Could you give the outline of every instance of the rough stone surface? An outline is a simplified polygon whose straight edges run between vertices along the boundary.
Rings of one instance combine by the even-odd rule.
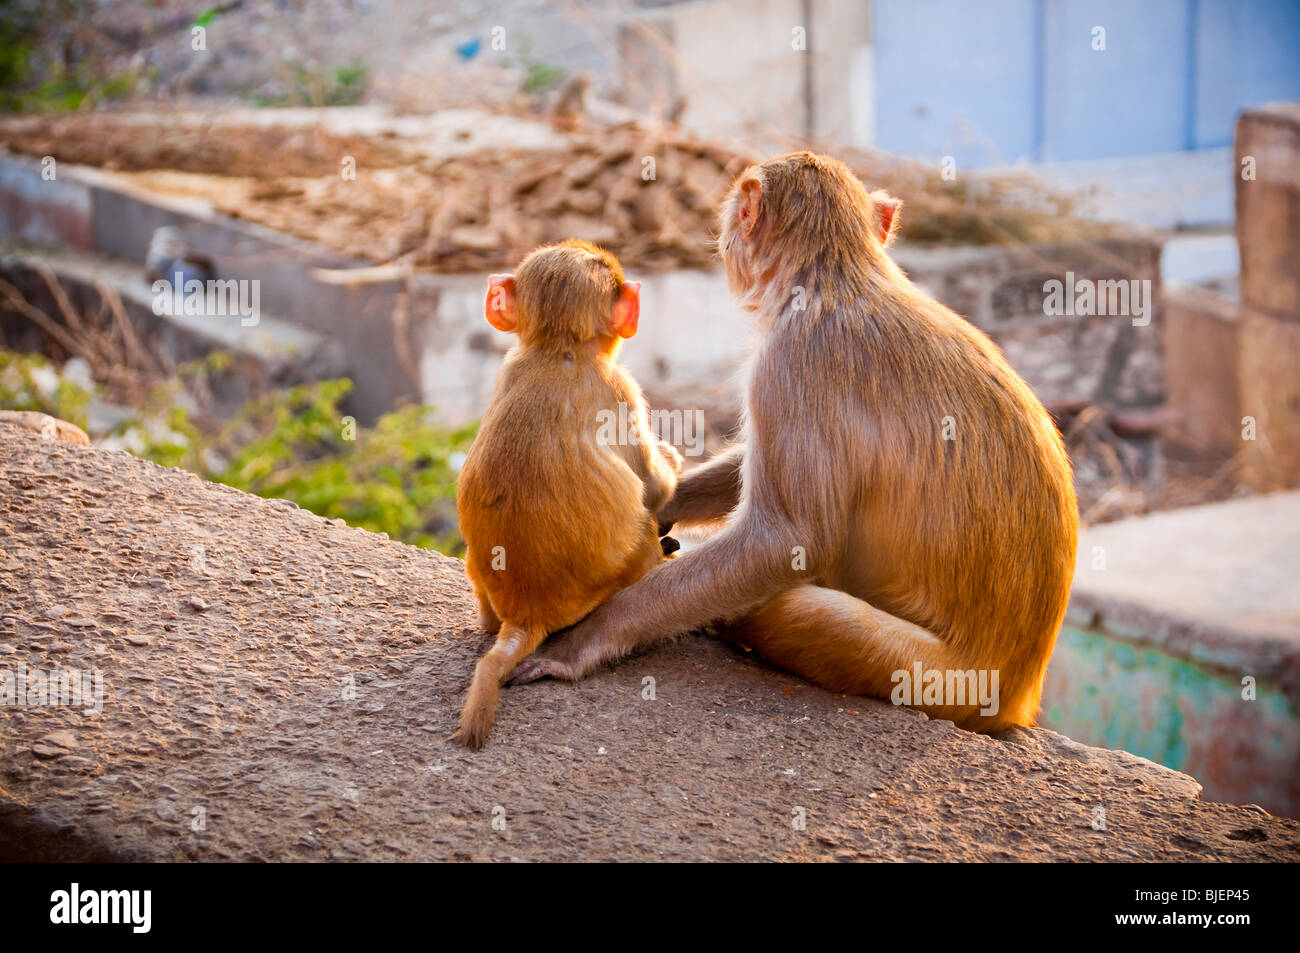
[[[1079,556],[1066,623],[1048,669],[1043,700],[1045,723],[1082,742],[1125,749],[1194,775],[1203,786],[1203,798],[1219,801],[1259,803],[1275,814],[1300,818],[1300,579],[1300,492],[1288,492],[1179,509],[1091,527],[1080,534]]]
[[[1067,244],[1016,245],[950,248],[898,245],[891,255],[915,283],[989,335],[1003,350],[1008,360],[1048,406],[1078,402],[1122,406],[1147,406],[1163,401],[1165,393],[1161,340],[1164,319],[1160,299],[1160,244],[1148,237]],[[1133,316],[1114,315],[1072,316],[1044,314],[1047,280],[1065,283],[1069,274],[1076,280],[1149,282],[1148,323],[1135,326]]]
[[[0,669],[99,669],[103,676],[103,713],[91,717],[65,707],[13,707],[0,712],[0,855],[6,858],[412,860],[872,859],[887,860],[1293,860],[1300,857],[1300,825],[1249,807],[1202,802],[1193,779],[1127,754],[1081,746],[1047,730],[1017,730],[996,738],[974,735],[881,702],[826,693],[705,638],[681,640],[575,685],[544,683],[506,691],[489,747],[475,756],[448,742],[474,660],[484,647],[458,562],[121,455],[41,441],[18,428],[0,427]]]

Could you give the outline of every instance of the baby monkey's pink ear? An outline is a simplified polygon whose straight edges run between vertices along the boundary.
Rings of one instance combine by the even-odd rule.
[[[877,218],[877,233],[882,245],[887,245],[892,241],[896,234],[898,226],[898,212],[902,205],[901,201],[889,195],[883,190],[875,190],[870,196]]]
[[[613,308],[611,324],[614,331],[621,337],[625,339],[630,338],[636,333],[639,319],[640,297],[640,289],[641,283],[637,281],[623,282],[619,297]]]
[[[498,274],[489,276],[485,305],[485,318],[496,329],[505,332],[515,332],[517,322],[515,304],[515,277],[510,274]]]

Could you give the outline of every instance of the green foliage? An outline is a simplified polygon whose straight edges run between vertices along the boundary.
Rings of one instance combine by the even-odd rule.
[[[353,105],[360,101],[365,92],[369,76],[369,68],[362,63],[356,62],[348,65],[338,67],[334,70],[332,87],[330,91],[329,105]]]
[[[204,27],[205,28],[210,25],[218,14],[222,12],[221,7],[212,7],[200,14],[194,21],[194,26]]]
[[[0,111],[73,111],[107,100],[127,98],[149,78],[128,72],[106,73],[109,60],[88,37],[82,26],[90,17],[93,5],[85,0],[4,0],[0,5]]]
[[[531,62],[526,65],[527,77],[524,84],[524,90],[528,93],[540,93],[559,85],[567,73],[564,68],[550,66],[537,62]]]
[[[69,70],[54,68],[48,79],[17,99],[17,108],[23,111],[45,112],[58,111],[74,111],[103,101],[126,99],[136,92],[141,83],[141,78],[131,74],[123,73],[101,79],[82,67]]]
[[[18,98],[10,90],[25,79],[30,67],[30,54],[27,45],[16,35],[12,26],[4,21],[0,20],[0,92],[0,107],[10,111],[18,107]]]
[[[0,349],[0,408],[10,410],[39,411],[75,424],[84,429],[87,424],[87,411],[92,395],[76,383],[58,374],[47,357],[39,354],[14,353]]]
[[[466,449],[477,427],[448,431],[432,421],[430,408],[412,405],[381,417],[372,428],[363,428],[340,411],[340,403],[353,386],[347,379],[323,381],[271,393],[248,403],[210,439],[200,438],[182,450],[169,436],[151,441],[143,454],[163,464],[176,460],[206,478],[266,497],[286,498],[315,513],[347,522],[412,544],[454,553],[464,548],[455,531],[455,475],[451,455]],[[172,432],[183,432],[184,420],[169,420]]]
[[[456,531],[454,456],[467,450],[478,425],[449,430],[435,423],[429,407],[409,406],[381,417],[373,427],[361,427],[339,408],[352,386],[348,379],[322,381],[270,393],[248,402],[227,422],[212,430],[199,427],[181,399],[186,388],[202,391],[206,376],[219,372],[229,361],[227,355],[215,354],[181,368],[179,378],[155,388],[138,406],[136,416],[115,426],[106,440],[164,466],[182,467],[205,478],[263,496],[291,499],[307,510],[417,545],[457,555],[465,548]],[[44,356],[0,352],[0,408],[41,411],[85,427],[91,394],[57,374]]]
[[[369,69],[363,62],[356,61],[327,71],[299,67],[294,74],[293,91],[289,94],[270,96],[254,92],[253,99],[255,104],[262,107],[301,103],[311,105],[345,106],[358,104],[365,94],[369,78]]]
[[[40,43],[40,24],[33,10],[22,4],[0,4],[0,110],[13,111],[20,109],[25,93],[24,88],[32,71],[33,47]]]

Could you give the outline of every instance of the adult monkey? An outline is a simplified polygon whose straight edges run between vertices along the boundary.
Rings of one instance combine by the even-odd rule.
[[[516,670],[515,684],[550,676],[574,681],[609,659],[712,622],[731,621],[730,635],[774,663],[833,691],[889,698],[897,672],[998,672],[997,713],[981,712],[980,703],[918,705],[932,715],[978,731],[1032,723],[1038,711],[1042,680],[1066,606],[1074,566],[1078,516],[1068,457],[1048,412],[984,334],[915,287],[884,251],[897,229],[899,202],[880,191],[872,193],[838,160],[805,152],[775,158],[741,173],[722,209],[720,246],[732,292],[740,305],[755,314],[762,336],[750,363],[742,443],[681,477],[674,496],[660,514],[661,525],[725,523],[702,546],[652,570]]]

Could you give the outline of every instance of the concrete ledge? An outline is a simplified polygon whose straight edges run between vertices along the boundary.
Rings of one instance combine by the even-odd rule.
[[[1163,512],[1094,527],[1081,534],[1078,565],[1066,622],[1050,667],[1044,697],[1044,723],[1089,743],[1124,748],[1195,775],[1211,799],[1257,802],[1278,813],[1300,817],[1300,581],[1300,492],[1288,492]]]
[[[890,252],[897,263],[919,286],[992,337],[1015,368],[1048,406],[1080,402],[1122,406],[1152,406],[1165,399],[1161,338],[1164,321],[1160,298],[1160,245],[1156,238],[1141,236],[1065,244],[952,247],[915,246],[902,242]],[[1046,280],[1066,281],[1067,272],[1091,281],[1134,280],[1150,282],[1148,324],[1135,326],[1131,317],[1115,315],[1069,316],[1044,314]]]
[[[410,327],[409,298],[401,280],[354,286],[329,285],[311,277],[314,268],[342,269],[369,264],[258,225],[215,214],[208,202],[150,193],[101,170],[60,162],[56,180],[43,180],[38,162],[0,152],[0,231],[33,243],[118,257],[130,264],[143,264],[150,239],[157,227],[182,227],[188,243],[213,261],[217,277],[260,281],[262,307],[313,334],[336,342],[348,360],[347,372],[355,384],[347,405],[359,417],[367,422],[403,403],[421,399],[415,358],[420,329]]]
[[[1242,420],[1247,414],[1242,405],[1239,372],[1239,302],[1195,287],[1167,286],[1164,291],[1165,325],[1163,337],[1169,404],[1177,416],[1167,435],[1173,442],[1198,453],[1228,457],[1243,450]]]
[[[1084,747],[1048,730],[1018,730],[997,738],[973,735],[882,702],[828,694],[707,639],[686,639],[572,686],[549,682],[506,691],[489,748],[474,756],[448,742],[474,661],[484,647],[459,562],[119,454],[45,442],[18,428],[0,427],[0,670],[100,671],[102,712],[34,705],[9,708],[0,719],[0,853],[4,858],[184,860],[674,859],[955,860],[1292,860],[1300,858],[1300,823],[1273,818],[1260,809],[1202,802],[1195,780],[1128,754]]]

